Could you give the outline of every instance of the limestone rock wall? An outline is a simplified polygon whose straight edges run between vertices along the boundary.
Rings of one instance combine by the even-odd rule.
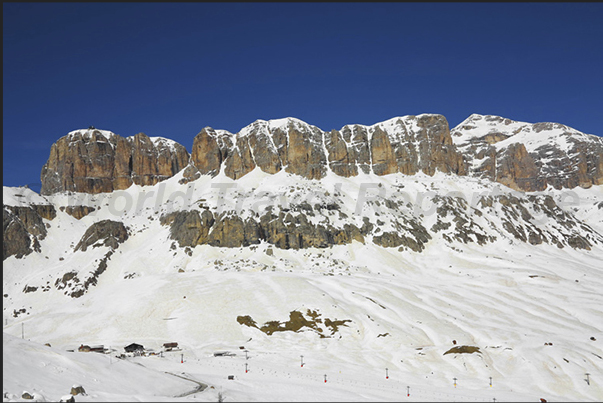
[[[142,133],[126,138],[104,131],[94,129],[75,131],[60,139],[52,146],[49,159],[42,169],[42,194],[70,191],[96,193],[128,188],[133,183],[140,185],[153,185],[184,170],[180,183],[186,183],[206,174],[214,177],[222,171],[228,178],[241,179],[257,167],[272,175],[282,170],[309,179],[321,179],[330,171],[344,178],[364,174],[386,175],[397,173],[412,175],[420,172],[430,175],[440,172],[480,177],[499,182],[516,190],[529,191],[544,190],[549,185],[559,188],[587,187],[603,183],[603,139],[582,133],[563,125],[552,123],[529,124],[493,116],[473,115],[451,131],[444,115],[422,114],[394,118],[371,126],[355,124],[327,132],[297,119],[258,120],[235,134],[206,127],[194,137],[190,156],[182,145],[166,139],[148,137]]]
[[[52,145],[49,158],[41,171],[41,193],[46,195],[64,191],[72,191],[90,193],[99,193],[128,188],[131,184],[144,185],[153,185],[172,176],[184,168],[189,163],[189,154],[183,146],[170,140],[159,138],[152,139],[142,133],[127,138],[105,131],[90,129],[71,132]]]
[[[462,175],[467,174],[467,165],[462,155],[456,148],[452,141],[447,121],[442,115],[425,114],[417,116],[406,116],[371,126],[357,125],[346,125],[340,130],[325,131],[294,118],[266,121],[258,120],[235,134],[206,127],[194,139],[191,159],[192,167],[187,169],[184,176],[192,181],[200,174],[217,175],[224,167],[224,173],[230,178],[239,179],[258,166],[262,171],[273,174],[281,170],[310,179],[322,179],[329,168],[337,175],[346,177],[355,176],[359,173],[385,175],[399,172],[411,175],[421,171],[432,176],[437,170]]]
[[[161,224],[170,226],[170,238],[178,242],[179,247],[192,247],[205,244],[218,247],[237,247],[253,245],[264,241],[283,249],[302,249],[311,247],[324,248],[334,245],[347,244],[355,240],[364,242],[363,231],[352,224],[347,224],[342,228],[336,228],[330,225],[313,225],[303,213],[294,215],[281,211],[277,214],[267,213],[257,219],[251,218],[245,219],[229,213],[224,213],[215,217],[209,210],[204,210],[200,213],[195,210],[174,212],[161,217]]]

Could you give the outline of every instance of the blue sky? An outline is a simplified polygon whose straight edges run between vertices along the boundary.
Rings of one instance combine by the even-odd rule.
[[[452,128],[473,113],[498,115],[526,122],[555,121],[592,134],[603,135],[603,3],[109,3],[3,3],[3,186],[35,185],[54,141],[73,130],[93,126],[127,136],[140,132],[174,139],[190,150],[194,136],[205,126],[236,132],[257,119],[296,117],[325,130],[338,129],[349,123],[371,124],[397,116],[425,113],[443,113]]]

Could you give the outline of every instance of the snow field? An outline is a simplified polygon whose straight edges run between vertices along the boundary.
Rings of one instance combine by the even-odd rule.
[[[191,383],[155,370],[149,369],[134,363],[95,353],[70,353],[58,348],[46,346],[11,336],[5,332],[3,336],[3,394],[10,393],[20,397],[23,391],[40,394],[46,401],[58,401],[61,397],[70,393],[71,388],[74,384],[83,386],[87,395],[78,395],[75,400],[79,402],[96,401],[154,401],[169,397],[181,390],[191,388]]]
[[[538,400],[596,401],[603,399],[603,336],[601,247],[589,251],[545,245],[532,246],[502,237],[488,245],[448,243],[435,237],[421,254],[355,242],[326,249],[282,250],[264,243],[244,248],[216,248],[205,245],[193,248],[191,257],[180,246],[172,251],[168,227],[159,225],[159,215],[180,207],[167,201],[182,200],[188,189],[177,184],[178,175],[153,187],[132,187],[124,191],[82,199],[100,209],[79,220],[58,211],[39,252],[22,259],[8,258],[3,267],[5,349],[15,358],[23,348],[9,337],[20,337],[23,324],[26,338],[40,346],[49,341],[59,353],[83,344],[102,344],[119,350],[133,341],[158,351],[164,342],[177,341],[185,354],[186,362],[152,357],[132,359],[154,371],[184,371],[194,379],[215,387],[181,398],[172,397],[194,389],[196,384],[168,376],[183,383],[165,388],[163,378],[156,380],[151,393],[143,386],[125,391],[132,365],[117,379],[109,377],[87,400],[216,400],[220,386],[229,400],[246,401],[402,400],[411,385],[411,400],[432,401]],[[474,193],[495,192],[498,185],[487,185],[476,179],[434,175],[341,178],[330,174],[319,184],[302,180],[293,183],[289,174],[266,175],[257,169],[235,184],[239,192],[280,194],[296,187],[290,200],[297,201],[314,193],[312,204],[328,200],[324,192],[341,192],[342,210],[353,219],[359,192],[362,184],[381,184],[389,191],[400,185],[414,204],[427,192],[442,193],[463,192],[469,201]],[[76,300],[54,289],[54,281],[72,269],[84,278],[108,251],[106,247],[90,248],[85,252],[72,250],[88,227],[101,219],[121,220],[131,230],[130,238],[116,249],[98,283]],[[270,336],[236,322],[239,315],[250,315],[260,326],[268,321],[287,321],[292,310],[303,312],[316,309],[323,319],[351,320],[330,338],[320,338],[315,331],[277,332]],[[70,392],[38,378],[51,379],[52,365],[35,369],[47,346],[30,354],[31,369],[16,370],[6,362],[5,391],[19,395],[24,390],[44,390],[48,399]],[[578,196],[578,216],[601,232],[601,186],[574,190]],[[215,208],[218,191],[211,183],[236,183],[220,175],[214,179],[203,177],[191,184],[190,201],[204,200]],[[96,360],[90,367],[72,363],[73,371],[89,375],[80,382],[86,389],[95,366],[107,364]],[[455,344],[480,347],[481,354],[443,354]],[[76,195],[58,195],[46,197],[56,206],[70,205]],[[5,203],[24,204],[14,188],[4,188]],[[25,285],[41,286],[52,285],[50,292],[22,293]],[[250,351],[250,373],[244,374],[244,357],[237,347],[244,346]],[[425,220],[436,220],[428,200],[424,200]],[[213,357],[214,351],[236,351],[237,357]],[[364,215],[377,220],[376,209],[364,207]],[[68,360],[95,355],[65,353]],[[28,313],[13,317],[13,310],[26,307]],[[592,375],[590,386],[583,380],[587,372]],[[300,354],[308,365],[299,369]],[[559,201],[564,193],[549,191]],[[384,369],[389,368],[390,380],[384,380]],[[235,382],[225,379],[230,373],[236,376]],[[490,375],[494,381],[493,389],[488,384]]]
[[[490,257],[477,259],[467,252],[453,256],[458,271],[441,263],[434,269],[426,255],[416,254],[412,262],[401,262],[399,272],[377,274],[380,267],[391,264],[391,253],[384,248],[357,246],[333,248],[333,255],[340,256],[354,248],[356,255],[371,256],[372,267],[365,272],[330,276],[307,269],[298,271],[216,270],[209,261],[202,261],[204,247],[199,247],[199,257],[187,264],[185,274],[147,274],[120,282],[100,281],[95,290],[76,300],[88,309],[83,318],[78,307],[67,302],[24,320],[28,337],[41,343],[47,342],[72,349],[82,343],[122,346],[134,341],[155,349],[165,341],[176,340],[191,351],[203,351],[206,355],[218,350],[232,350],[243,344],[251,351],[264,352],[272,364],[283,360],[282,356],[289,354],[293,363],[303,354],[307,362],[320,357],[324,370],[342,370],[354,376],[370,371],[381,374],[387,366],[393,379],[395,373],[422,374],[435,386],[447,387],[454,376],[466,386],[477,386],[491,375],[499,387],[528,395],[536,388],[548,398],[557,395],[567,399],[566,390],[582,391],[584,399],[594,399],[601,390],[593,380],[589,388],[582,379],[585,372],[595,375],[600,367],[594,354],[603,355],[599,343],[588,341],[588,336],[600,334],[600,278],[575,284],[576,269],[549,269],[548,251],[543,251],[535,268],[527,267],[519,261],[497,259],[495,249]],[[324,318],[353,320],[348,327],[341,327],[332,339],[320,339],[315,332],[262,334],[259,330],[238,325],[236,315],[250,315],[259,325],[270,320],[286,321],[290,310],[318,309]],[[452,346],[452,338],[459,344],[479,346],[483,355],[441,355]],[[113,267],[119,267],[132,257],[116,255]],[[276,250],[279,255],[296,255],[301,261],[304,253]],[[18,321],[5,330],[19,336]],[[594,266],[584,270],[584,278],[597,273]],[[255,251],[239,251],[243,260]],[[143,259],[141,266],[131,265],[128,271],[139,270],[145,264]],[[409,265],[423,270],[402,270]],[[559,287],[557,282],[567,282],[567,287]],[[543,342],[554,342],[554,346],[544,346]],[[580,283],[590,283],[586,289]]]

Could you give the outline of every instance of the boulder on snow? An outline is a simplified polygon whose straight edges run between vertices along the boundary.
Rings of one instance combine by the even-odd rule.
[[[84,388],[80,385],[73,385],[71,389],[71,395],[76,395],[80,394],[85,395],[86,393]]]
[[[25,391],[24,391],[21,397],[21,399],[28,400],[32,400],[35,402],[45,402],[46,398],[42,395],[38,393],[35,393],[35,392],[31,394]],[[5,393],[3,397],[9,401],[13,401],[18,399],[17,395],[9,394]]]

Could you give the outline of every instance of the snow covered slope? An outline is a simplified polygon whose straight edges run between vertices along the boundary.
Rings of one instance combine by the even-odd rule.
[[[4,349],[16,357],[23,346],[9,336],[24,337],[42,347],[33,348],[31,361],[45,361],[45,343],[61,352],[85,344],[102,344],[119,350],[133,341],[158,351],[165,342],[177,341],[186,359],[181,365],[178,352],[163,358],[143,357],[128,359],[158,371],[185,371],[187,377],[215,387],[177,400],[215,400],[220,389],[233,400],[401,400],[409,386],[415,400],[560,400],[603,400],[603,289],[602,185],[593,185],[590,189],[517,192],[491,181],[445,174],[387,175],[361,174],[348,178],[329,173],[318,182],[281,171],[272,175],[255,168],[241,180],[232,180],[222,172],[213,178],[207,174],[182,186],[182,172],[153,186],[134,185],[124,190],[98,194],[58,193],[44,197],[57,210],[54,219],[42,218],[48,234],[39,241],[41,251],[3,260]],[[210,242],[236,239],[236,231],[224,230],[237,219],[263,224],[262,217],[281,220],[288,235],[314,240],[324,231],[359,229],[362,238],[334,239],[319,247],[292,247],[263,233],[256,243],[227,247],[215,246]],[[24,188],[3,188],[5,211],[18,217],[19,209],[41,202],[36,194]],[[107,378],[106,385],[86,400],[112,399],[110,389],[120,390],[118,399],[146,400],[149,393],[135,388],[126,393],[116,378]],[[54,390],[41,381],[21,375],[5,377],[4,393],[20,394],[23,390]],[[184,224],[183,229],[165,217],[181,211],[214,219],[213,225]],[[101,230],[91,231],[107,220],[125,226],[127,235],[110,240]],[[207,229],[207,242],[189,243],[187,228]],[[156,391],[159,400],[180,393],[176,384]],[[82,217],[67,214],[66,206],[88,206]],[[217,351],[232,351],[235,357],[213,357]],[[96,384],[88,378],[79,381],[86,390]],[[109,357],[99,356],[97,366],[107,365]],[[236,374],[235,382],[226,380],[227,374]],[[242,345],[251,357],[246,361]]]
[[[128,361],[115,359],[103,354],[68,352],[61,348],[50,347],[13,336],[4,332],[3,337],[3,379],[4,401],[20,401],[23,392],[27,392],[39,401],[57,401],[62,397],[69,394],[73,386],[84,385],[85,395],[76,396],[76,401],[123,401],[130,400],[134,394],[142,401],[154,401],[167,400],[184,390],[194,390],[197,384],[163,372],[147,368]]]

